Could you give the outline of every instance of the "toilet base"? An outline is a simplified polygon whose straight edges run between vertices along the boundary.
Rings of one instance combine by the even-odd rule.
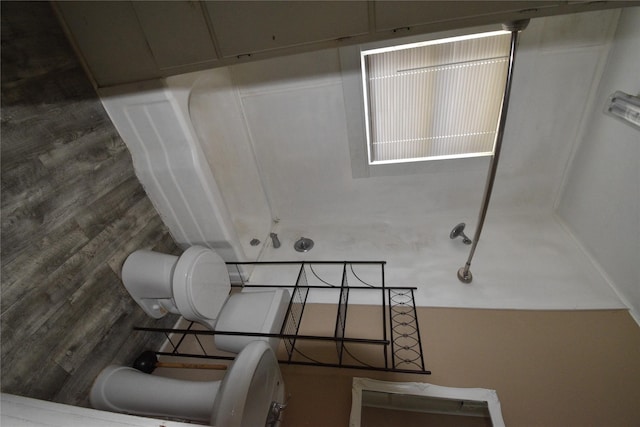
[[[263,341],[252,341],[240,352],[222,380],[210,382],[179,380],[143,373],[132,368],[117,366],[110,366],[104,369],[95,380],[90,393],[90,403],[96,409],[139,415],[176,418],[207,423],[214,426],[236,427],[247,426],[263,426],[267,421],[273,402],[284,403],[284,383],[275,355],[267,343]]]
[[[147,374],[129,367],[111,365],[104,369],[96,379],[90,393],[90,403],[93,408],[115,412],[149,416],[171,417],[200,422],[209,422],[213,407],[214,400],[220,386],[220,381],[200,382],[173,379]]]

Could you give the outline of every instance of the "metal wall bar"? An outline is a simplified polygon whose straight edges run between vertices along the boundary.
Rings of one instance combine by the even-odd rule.
[[[271,338],[294,339],[306,340],[327,341],[380,345],[389,345],[391,341],[380,339],[355,338],[328,336],[305,335],[293,334],[261,333],[242,332],[234,331],[222,331],[200,330],[178,329],[155,328],[145,327],[134,327],[133,330],[138,331],[157,332],[164,333],[164,332],[189,335],[208,335],[213,336],[217,335],[240,336],[249,336]]]
[[[344,264],[339,298],[339,302],[337,310],[336,322],[334,336],[337,338],[344,338],[346,326],[346,318],[347,314],[349,290],[347,280],[346,264]],[[344,350],[344,341],[339,341],[335,343],[338,356],[339,365],[342,365],[343,354]]]
[[[387,341],[387,329],[386,310],[386,306],[385,283],[385,276],[384,263],[381,267],[381,272],[382,278],[381,284],[382,284],[381,288],[382,304],[382,321],[383,339]],[[388,369],[388,351],[387,347],[383,347],[384,357],[384,367]]]
[[[289,362],[292,359],[296,343],[296,339],[300,326],[309,290],[307,289],[304,290],[304,297],[302,297],[302,292],[300,288],[301,284],[306,285],[308,284],[304,267],[304,264],[302,264],[296,281],[296,285],[293,289],[290,302],[281,331],[284,332],[285,328],[289,333],[293,332],[294,337],[289,338],[285,338],[285,346],[287,349]],[[296,307],[301,306],[299,314],[293,312],[294,307]],[[295,301],[298,297],[300,301]]]
[[[527,26],[529,19],[525,20],[517,21],[504,25],[505,29],[511,31],[511,41],[507,75],[495,146],[493,155],[490,159],[489,171],[474,236],[467,261],[464,266],[459,269],[457,273],[458,279],[464,283],[470,283],[472,280],[472,275],[470,271],[470,265],[480,238],[492,192],[501,151],[510,97],[517,44],[519,32]]]
[[[396,367],[395,354],[395,345],[394,341],[395,341],[394,337],[393,324],[392,301],[391,290],[390,288],[388,291],[388,298],[389,302],[388,306],[389,312],[389,321],[390,325],[389,329],[391,348],[391,357],[392,361],[391,363],[392,367]]]
[[[389,296],[390,318],[390,326],[392,349],[393,367],[398,368],[402,366],[414,366],[419,369],[424,370],[421,341],[417,325],[418,321],[414,302],[413,291],[401,291],[389,290]]]
[[[294,365],[336,368],[364,370],[387,372],[430,375],[432,371],[424,370],[420,371],[403,369],[375,367],[368,366],[337,364],[297,361],[278,360],[279,363]],[[226,360],[231,361],[235,360],[235,356],[227,356],[207,355],[195,354],[181,353],[179,357],[185,357],[212,360]],[[167,352],[156,352],[156,355],[165,356],[176,356],[175,354]]]
[[[418,318],[417,311],[415,305],[415,296],[413,290],[411,290],[411,294],[413,310],[415,321],[416,328],[416,332],[418,339],[419,353],[420,355],[421,367],[423,371],[425,368],[424,358],[422,345]]]
[[[336,265],[345,264],[386,264],[386,261],[256,261],[252,262],[226,262],[225,265],[270,265],[303,264],[338,264]]]
[[[247,284],[247,285],[242,286],[248,288],[275,288],[273,287],[282,288],[295,288],[295,287],[303,289],[334,289],[336,290],[340,288],[336,286],[333,287],[325,285],[302,285],[298,286],[294,285],[251,285]],[[366,286],[347,286],[351,290],[390,290],[416,290],[418,287],[388,287],[380,286],[382,287]]]

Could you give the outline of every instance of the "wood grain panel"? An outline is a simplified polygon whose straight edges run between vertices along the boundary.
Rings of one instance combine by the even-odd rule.
[[[52,170],[50,174],[29,187],[21,202],[19,198],[3,201],[3,257],[12,258],[11,253],[16,254],[29,244],[29,240],[21,238],[27,233],[37,238],[42,238],[47,234],[47,230],[59,227],[70,218],[69,212],[81,206],[91,203],[132,175],[131,157],[121,141],[121,146],[111,158],[101,161],[97,160],[91,165],[87,161],[74,163],[72,158],[69,164]]]
[[[121,217],[133,205],[146,196],[138,180],[134,177],[129,177],[102,197],[92,203],[77,210],[75,216],[75,221],[88,237],[95,237],[104,227],[104,225],[112,222],[117,218]]]
[[[164,337],[131,332],[134,325],[171,326],[177,317],[169,316],[158,321],[149,318],[129,296],[120,280],[120,266],[129,253],[140,248],[155,248],[172,254],[179,251],[135,176],[130,155],[105,112],[46,2],[2,2],[2,61],[1,222],[1,323],[2,391],[72,404],[88,405],[88,393],[95,376],[110,363],[130,364],[144,349],[158,349]]]
[[[89,241],[86,236],[74,221],[70,221],[53,230],[45,236],[39,239],[34,238],[24,250],[16,253],[12,259],[8,260],[2,259],[2,313],[6,312],[9,307],[17,302],[34,288],[41,286],[44,281],[70,257]]]

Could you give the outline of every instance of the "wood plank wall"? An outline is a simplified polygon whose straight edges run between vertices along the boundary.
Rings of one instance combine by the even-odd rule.
[[[135,176],[129,152],[115,130],[61,29],[48,2],[1,2],[2,63],[1,134],[1,387],[4,392],[84,406],[88,405],[88,391],[94,378],[103,367],[111,363],[130,364],[143,349],[158,347],[164,337],[151,334],[132,334],[131,326],[151,324],[161,327],[173,325],[175,317],[156,321],[147,317],[130,298],[120,281],[120,269],[126,255],[139,248],[150,248],[169,253],[179,252]]]

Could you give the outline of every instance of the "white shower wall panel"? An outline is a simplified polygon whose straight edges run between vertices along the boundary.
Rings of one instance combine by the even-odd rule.
[[[623,9],[610,54],[607,58],[605,70],[585,124],[583,139],[577,149],[558,210],[560,215],[601,267],[625,301],[629,304],[636,321],[640,324],[640,133],[637,129],[603,113],[608,97],[616,91],[620,90],[630,94],[640,94],[640,7]]]
[[[283,246],[277,249],[267,245],[261,260],[340,261],[346,260],[369,261],[385,261],[385,286],[416,287],[415,298],[419,306],[444,307],[465,307],[503,309],[597,309],[626,308],[580,246],[567,231],[562,222],[547,214],[514,214],[492,213],[488,218],[471,268],[474,278],[471,284],[460,283],[456,274],[458,269],[464,265],[470,247],[463,244],[461,239],[451,240],[448,232],[465,213],[458,211],[451,211],[404,219],[400,221],[360,221],[356,218],[344,223],[308,223],[304,221],[283,221],[276,227]],[[278,284],[284,278],[294,281],[298,272],[294,267],[285,275],[274,274],[274,270],[255,270],[251,282],[262,284]],[[354,292],[348,296],[351,303],[379,304],[379,292]],[[309,301],[324,303],[336,303],[338,293],[310,291]],[[293,250],[293,243],[302,236],[314,239],[315,245],[309,253],[300,253]],[[355,273],[371,285],[379,286],[379,278],[367,267],[355,266]],[[322,266],[315,266],[321,277],[336,286],[340,285],[340,269],[326,270],[326,276],[322,274]],[[349,275],[350,285],[360,285]],[[467,229],[471,235],[472,226]]]
[[[393,218],[465,207],[475,209],[480,201],[488,160],[484,158],[450,162],[451,168],[436,167],[435,173],[428,169],[425,174],[401,175],[356,179],[352,177],[342,83],[340,76],[334,71],[340,67],[335,49],[265,62],[270,73],[276,74],[274,70],[278,67],[289,79],[264,80],[260,63],[234,67],[231,72],[237,84],[249,131],[252,136],[257,160],[274,215],[281,220],[299,220],[304,218],[311,222],[328,220],[347,221],[351,218]],[[302,63],[323,64],[322,67],[335,70],[325,75],[314,75]],[[291,70],[301,70],[299,75],[293,78]]]
[[[255,238],[263,242],[267,239],[271,226],[272,218],[269,205],[255,160],[248,132],[244,123],[243,113],[227,67],[166,78],[167,90],[171,93],[180,109],[180,113],[190,121],[204,160],[208,165],[219,189],[224,205],[229,212],[233,227],[237,233],[241,244],[249,259],[257,259],[262,245],[251,246],[250,242]]]
[[[362,117],[347,116],[345,94],[338,50],[333,49],[234,66],[229,70],[236,86],[256,155],[256,159],[274,216],[281,219],[317,221],[340,218],[345,221],[356,215],[362,219],[397,219],[407,216],[461,209],[476,213],[481,200],[488,164],[488,158],[431,161],[413,165],[410,172],[353,179],[349,146],[348,119],[360,124]],[[516,62],[514,82],[501,159],[491,204],[492,209],[552,213],[584,113],[598,79],[616,21],[617,10],[596,13],[565,16],[534,20],[522,34]]]
[[[553,211],[555,202],[559,196],[560,186],[585,113],[588,108],[594,85],[598,83],[601,64],[606,57],[608,45],[601,45],[585,48],[528,51],[525,44],[517,59],[513,90],[500,163],[493,197],[494,207],[502,209],[543,207],[547,212]]]
[[[226,260],[244,260],[244,253],[216,182],[196,140],[189,121],[181,112],[171,93],[158,83],[149,83],[101,90],[101,100],[112,121],[131,152],[135,171],[149,197],[178,244],[184,247],[199,244],[215,248]]]

